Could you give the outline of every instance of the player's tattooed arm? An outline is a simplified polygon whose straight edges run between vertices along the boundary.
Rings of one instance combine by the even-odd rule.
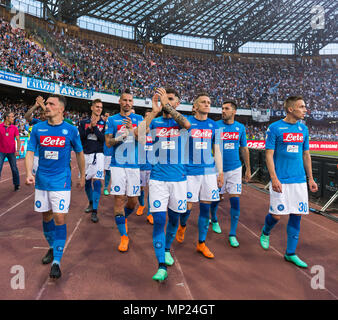
[[[172,116],[172,118],[183,128],[188,130],[191,126],[190,122],[181,114],[169,103],[169,99],[165,89],[164,88],[160,88],[156,90],[156,95],[160,98],[162,109]],[[177,104],[176,107],[177,107],[179,103],[178,99],[175,103]]]
[[[172,116],[172,117],[182,128],[189,129],[191,126],[190,122],[181,114],[172,107],[170,103],[166,103],[162,108]]]

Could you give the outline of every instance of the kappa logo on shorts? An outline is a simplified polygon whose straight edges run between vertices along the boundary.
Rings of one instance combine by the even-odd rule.
[[[36,207],[39,208],[41,207],[41,202],[40,201],[36,201],[35,204]]]
[[[192,197],[192,193],[190,192],[187,193],[187,198],[191,199]]]
[[[58,246],[56,249],[57,251],[62,252],[64,248],[62,246]]]
[[[279,211],[283,211],[285,208],[283,204],[279,204],[277,207],[277,208]]]
[[[159,200],[155,200],[153,203],[153,205],[155,208],[159,208],[161,206],[161,202]]]
[[[120,191],[120,187],[119,186],[115,186],[114,189],[115,192],[119,192]]]

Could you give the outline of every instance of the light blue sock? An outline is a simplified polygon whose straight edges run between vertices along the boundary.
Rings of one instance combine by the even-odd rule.
[[[90,203],[94,202],[93,201],[93,195],[92,197],[93,192],[92,185],[92,180],[90,179],[91,180],[86,180],[85,183],[85,191],[87,195],[87,197]]]
[[[232,197],[231,199],[230,197],[230,201],[231,209],[230,207],[231,224],[229,236],[236,236],[236,232],[239,218],[240,214],[240,198],[238,197]]]
[[[44,235],[51,249],[52,247],[53,249],[53,245],[55,237],[55,226],[54,219],[53,219],[48,222],[43,221],[43,229]]]
[[[64,247],[66,242],[67,234],[67,229],[66,224],[62,225],[55,225],[55,237],[53,245],[53,253],[54,259],[52,264],[56,263],[60,265],[61,260],[63,255]]]
[[[96,210],[98,209],[99,202],[101,194],[101,181],[99,180],[95,180],[93,183],[94,189],[92,195],[93,205],[93,209]]]
[[[293,215],[295,214],[290,214],[287,227],[287,245],[286,254],[289,255],[294,255],[295,253],[299,238],[301,216]]]
[[[271,231],[278,222],[280,220],[275,219],[272,214],[269,213],[266,217],[265,220],[265,224],[263,230],[263,234],[269,236]]]
[[[115,217],[115,221],[116,223],[121,236],[126,235],[124,236],[128,236],[126,231],[125,222],[125,217],[122,215],[116,215]]]
[[[185,213],[181,213],[180,216],[180,225],[183,227],[185,227],[188,219],[191,213],[191,210],[187,210]]]
[[[168,208],[168,220],[166,232],[166,237],[165,248],[166,250],[170,250],[171,245],[174,239],[178,228],[179,222],[180,213],[173,211],[172,210]]]
[[[198,222],[199,238],[199,242],[205,242],[208,231],[209,225],[209,218],[210,204],[200,203],[200,212]]]
[[[153,233],[153,247],[154,245],[155,254],[159,264],[164,264],[165,262],[165,234],[164,230],[166,221],[166,212],[157,212],[153,213],[154,220]]]
[[[111,178],[111,171],[109,170],[105,170],[105,175],[104,188],[107,189]]]
[[[220,201],[213,201],[210,206],[210,208],[211,218],[212,222],[218,222],[217,213],[218,208]]]
[[[140,206],[144,206],[144,194],[145,194],[144,190],[141,189],[140,196],[139,195],[138,199]]]

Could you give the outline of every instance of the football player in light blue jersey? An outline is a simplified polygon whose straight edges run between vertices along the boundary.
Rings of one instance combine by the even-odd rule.
[[[66,219],[70,204],[71,176],[71,169],[69,165],[71,156],[71,149],[73,148],[75,152],[80,173],[80,179],[78,183],[78,187],[83,188],[85,183],[85,164],[83,151],[79,133],[76,127],[64,122],[63,118],[63,114],[66,104],[66,99],[58,95],[51,95],[46,102],[46,113],[47,121],[36,124],[33,128],[28,145],[25,161],[26,169],[26,184],[31,185],[35,184],[35,204],[34,208],[36,212],[41,212],[43,219],[43,229],[45,237],[51,247],[42,261],[43,265],[52,262],[50,274],[51,278],[59,278],[61,275],[60,264],[64,249],[67,236]],[[34,152],[38,146],[39,156],[39,166],[35,178],[32,173]]]
[[[186,196],[187,192],[186,171],[184,164],[184,151],[187,141],[187,131],[182,129],[190,129],[190,122],[176,110],[180,103],[179,94],[173,89],[169,89],[159,88],[156,92],[152,100],[152,112],[148,114],[144,121],[140,124],[139,128],[135,131],[138,136],[139,140],[142,144],[146,144],[146,132],[150,130],[151,137],[152,135],[154,160],[149,183],[149,207],[154,219],[153,238],[153,244],[158,264],[158,270],[152,279],[156,281],[164,281],[167,277],[167,265],[171,266],[174,262],[170,252],[170,248],[178,227],[180,214],[186,212],[187,201]],[[165,234],[165,228],[167,212],[168,210],[168,219],[167,228]],[[163,117],[156,117],[163,109]],[[160,98],[161,105],[157,105]]]
[[[231,100],[223,101],[222,110],[222,120],[218,121],[217,123],[220,129],[220,141],[223,158],[224,184],[219,194],[223,195],[225,192],[229,194],[230,208],[230,214],[231,222],[229,236],[228,240],[231,246],[235,248],[239,246],[239,243],[236,236],[236,232],[240,213],[240,196],[242,188],[242,164],[240,160],[240,151],[242,155],[246,170],[245,169],[244,181],[247,182],[251,179],[251,172],[249,154],[249,150],[247,146],[246,134],[244,125],[234,120],[237,109],[237,105],[235,101]],[[218,225],[216,212],[218,204],[219,203],[215,202],[211,204],[211,210],[213,230],[218,233],[221,231]]]
[[[312,192],[316,192],[318,187],[313,178],[311,158],[309,150],[309,135],[308,128],[299,121],[304,119],[307,111],[304,100],[301,96],[289,96],[284,103],[284,108],[287,116],[283,119],[273,123],[268,128],[266,136],[266,163],[270,176],[271,180],[269,188],[270,194],[270,201],[269,212],[265,219],[265,222],[260,239],[260,243],[263,249],[267,250],[269,247],[269,237],[271,231],[283,215],[289,216],[287,227],[287,246],[284,258],[287,261],[293,263],[298,267],[307,268],[307,264],[298,257],[295,253],[299,238],[301,216],[309,214],[308,195],[306,180],[307,173],[309,189]]]
[[[215,140],[218,135],[218,126],[214,120],[208,118],[211,104],[210,98],[207,93],[199,93],[193,104],[194,116],[189,116],[188,119],[191,124],[189,131],[189,139],[187,156],[188,160],[186,165],[187,177],[187,212],[180,214],[180,224],[176,236],[176,240],[181,244],[184,240],[187,222],[194,203],[199,202],[198,237],[197,251],[202,253],[206,258],[214,258],[214,255],[205,244],[209,223],[209,218],[210,204],[215,201],[219,201],[219,193],[218,188],[221,188],[223,184],[223,174],[222,155],[220,151],[219,142]],[[216,175],[215,161],[218,175]]]
[[[108,148],[113,146],[113,152],[111,160],[111,194],[114,195],[114,207],[115,221],[121,236],[120,244],[117,249],[121,252],[126,252],[129,248],[129,240],[127,224],[127,218],[134,210],[137,204],[138,197],[140,194],[140,170],[137,157],[138,153],[138,143],[134,135],[135,128],[143,121],[143,117],[132,112],[133,102],[133,97],[130,90],[126,90],[121,96],[119,100],[120,106],[120,113],[108,118],[106,126],[105,141]]]

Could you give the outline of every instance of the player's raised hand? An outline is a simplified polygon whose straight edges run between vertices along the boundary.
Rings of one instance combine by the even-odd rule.
[[[96,126],[97,124],[98,118],[94,116],[91,117],[91,121],[90,125],[92,128]]]
[[[123,124],[125,125],[126,129],[131,130],[133,128],[132,125],[132,121],[130,117],[127,117],[123,119]]]
[[[27,185],[35,185],[35,177],[32,175],[27,175],[25,183]]]
[[[153,96],[152,101],[152,108],[153,112],[160,113],[162,111],[162,107],[159,103],[160,96],[157,93]]]
[[[36,104],[42,108],[44,111],[45,109],[45,101],[42,96],[38,96],[36,99]]]
[[[169,100],[165,89],[164,88],[160,88],[156,90],[156,95],[157,93],[160,97],[160,99],[162,107],[169,103]]]

